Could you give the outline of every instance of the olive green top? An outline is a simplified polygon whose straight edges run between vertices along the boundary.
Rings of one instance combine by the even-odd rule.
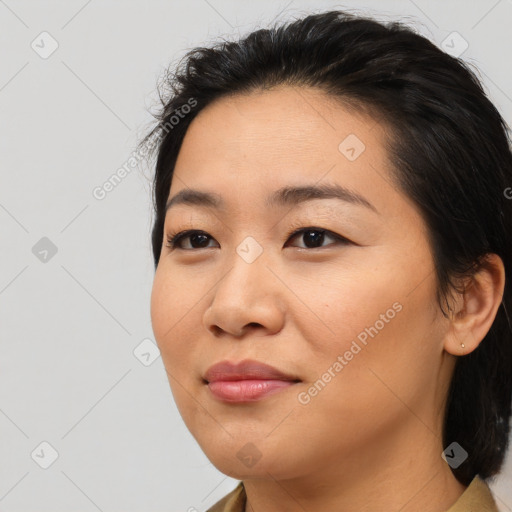
[[[498,510],[491,491],[486,482],[476,475],[470,484],[459,498],[446,512],[498,512]],[[207,510],[207,512],[245,512],[246,497],[245,490],[243,486],[243,482],[240,482],[236,488]]]

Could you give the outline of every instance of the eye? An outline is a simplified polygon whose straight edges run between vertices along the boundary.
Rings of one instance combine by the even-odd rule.
[[[172,249],[191,250],[208,248],[208,240],[214,240],[208,233],[198,230],[188,230],[176,233],[172,233],[167,236],[167,241],[166,246]],[[292,232],[287,235],[287,245],[289,240],[299,237],[301,234],[305,245],[299,248],[312,249],[326,247],[322,245],[326,237],[333,239],[336,243],[340,243],[345,245],[351,242],[343,237],[325,229],[313,227],[301,228]],[[184,239],[189,241],[189,247],[183,247],[181,243]]]
[[[197,247],[185,248],[180,246],[181,241],[189,238],[192,245],[198,245],[197,249],[198,248],[209,248],[205,245],[207,242],[208,238],[212,239],[209,234],[203,231],[195,230],[188,230],[177,233],[172,233],[167,236],[167,241],[166,246],[172,249],[192,250]]]
[[[313,227],[309,227],[305,228],[301,228],[293,232],[288,235],[288,240],[296,238],[300,235],[306,246],[301,248],[311,249],[325,247],[321,245],[325,241],[325,237],[333,239],[338,243],[347,244],[351,242],[343,237],[325,229]]]

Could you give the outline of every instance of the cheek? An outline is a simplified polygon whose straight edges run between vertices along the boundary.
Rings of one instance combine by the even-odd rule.
[[[191,428],[190,420],[202,411],[197,410],[196,400],[191,400],[190,396],[197,392],[195,386],[199,385],[197,363],[195,356],[197,348],[194,341],[202,339],[200,331],[202,324],[194,309],[201,306],[198,294],[192,292],[193,288],[180,281],[170,278],[170,273],[156,270],[151,296],[151,318],[154,335],[160,352],[174,400],[182,417],[190,430]]]
[[[163,344],[166,333],[172,325],[173,316],[175,316],[176,298],[176,290],[173,286],[171,281],[165,277],[158,266],[154,279],[151,295],[151,302],[150,309],[152,325],[156,340],[159,345]]]
[[[194,310],[201,306],[200,302],[207,290],[204,281],[178,268],[172,268],[164,262],[158,266],[154,278],[151,296],[151,318],[155,335],[163,342],[172,337],[175,331],[179,330],[194,314]]]
[[[421,279],[420,273],[392,254],[386,258],[381,254],[379,266],[363,265],[358,270],[354,268],[328,272],[328,281],[324,275],[318,279],[304,280],[295,283],[294,292],[300,297],[307,297],[308,314],[298,314],[295,319],[311,353],[308,381],[313,382],[328,372],[344,375],[343,379],[330,379],[337,382],[331,388],[342,386],[357,401],[366,397],[366,401],[372,401],[372,397],[390,393],[377,378],[382,374],[391,387],[410,397],[415,392],[414,388],[422,385],[429,375],[425,367],[434,368],[437,355],[435,335],[432,330],[433,311],[431,306],[435,296],[433,278]]]
[[[195,294],[180,278],[171,278],[169,273],[158,267],[154,280],[151,296],[151,319],[154,335],[167,371],[175,372],[183,365],[190,352],[190,348],[194,339],[199,339],[199,336],[193,336],[191,329],[194,325],[197,330],[201,325],[200,319],[194,317],[194,307],[199,307],[198,301],[201,297],[200,290]],[[175,276],[180,275],[176,271]]]
[[[397,274],[390,266],[385,264],[377,268],[360,261],[357,266],[354,262],[350,264],[346,262],[330,265],[308,278],[299,280],[290,276],[288,282],[293,282],[293,291],[303,304],[297,303],[295,320],[308,343],[320,356],[323,354],[331,356],[343,353],[350,348],[351,341],[359,337],[362,341],[370,335],[364,330],[378,322],[379,331],[387,329],[388,324],[383,324],[380,315],[385,315],[385,320],[392,322],[400,306],[395,304],[402,297],[400,277],[390,277]]]

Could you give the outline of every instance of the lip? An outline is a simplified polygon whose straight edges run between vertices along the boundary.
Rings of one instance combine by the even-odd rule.
[[[205,373],[204,378],[207,382],[226,381],[255,380],[269,380],[296,381],[300,380],[295,376],[287,374],[269,365],[253,360],[244,360],[238,363],[232,363],[228,361],[222,361],[211,366]]]
[[[245,360],[238,363],[232,363],[228,361],[222,361],[211,366],[204,375],[204,380],[212,394],[220,400],[228,402],[249,402],[256,401],[279,392],[301,381],[296,376],[286,373],[264,363],[252,360]]]

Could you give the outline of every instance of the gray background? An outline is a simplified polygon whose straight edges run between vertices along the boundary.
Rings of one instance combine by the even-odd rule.
[[[489,94],[509,123],[512,117],[512,73],[510,64],[512,7],[511,0],[432,2],[425,0],[346,2],[317,1],[241,2],[223,0],[157,1],[0,1],[0,153],[1,157],[0,220],[0,511],[203,511],[234,487],[237,481],[224,476],[211,465],[183,424],[173,400],[161,359],[154,349],[149,310],[153,271],[150,243],[152,217],[148,166],[132,167],[122,182],[99,201],[92,192],[125,164],[152,119],[147,110],[156,104],[156,82],[167,64],[178,60],[187,49],[224,37],[236,37],[276,19],[283,20],[309,12],[345,7],[383,19],[405,18],[439,46],[449,43],[457,52],[469,45],[462,58],[477,65]],[[505,470],[492,486],[502,512],[512,510],[512,461],[509,454]]]

